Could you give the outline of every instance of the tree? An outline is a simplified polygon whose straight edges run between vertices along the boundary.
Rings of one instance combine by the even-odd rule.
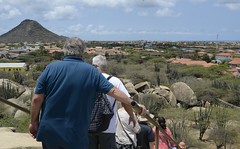
[[[211,62],[211,60],[208,54],[204,54],[202,58],[202,60],[206,61],[207,63]]]
[[[40,56],[41,54],[42,56],[48,54],[48,52],[45,48],[45,47],[41,45],[39,48],[40,52]]]

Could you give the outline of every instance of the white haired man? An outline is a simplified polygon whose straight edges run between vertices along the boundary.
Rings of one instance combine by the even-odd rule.
[[[89,149],[116,149],[116,142],[115,138],[116,126],[116,121],[117,115],[116,117],[117,109],[117,104],[115,104],[115,98],[111,97],[112,96],[107,96],[108,99],[110,103],[111,107],[113,107],[114,115],[112,118],[108,127],[107,130],[104,131],[100,133],[94,134],[96,133],[89,133]],[[106,57],[101,55],[96,55],[98,56],[93,57],[92,61],[92,65],[96,67],[102,74],[105,78],[108,78],[110,75],[106,73],[107,66],[107,62]],[[110,84],[111,83],[117,88],[123,92],[129,97],[131,97],[130,96],[127,90],[120,79],[114,76],[112,76],[109,80]],[[133,117],[133,113],[131,107],[123,103],[122,105],[131,117]]]

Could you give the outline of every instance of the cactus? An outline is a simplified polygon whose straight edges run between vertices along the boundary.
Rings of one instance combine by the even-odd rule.
[[[158,87],[160,84],[160,64],[159,63],[155,63],[154,66],[155,75]]]
[[[210,119],[212,112],[212,108],[213,110],[212,106],[208,106],[210,107],[206,107],[205,111],[204,109],[203,111],[201,107],[199,112],[194,112],[195,123],[198,127],[199,126],[200,133],[199,138],[199,140],[202,140],[203,136],[207,129],[210,125]]]
[[[10,82],[6,82],[4,81],[3,80],[2,85],[0,88],[0,96],[4,98],[4,99],[8,99],[13,97],[17,97],[18,93],[16,89],[12,87],[11,83]]]

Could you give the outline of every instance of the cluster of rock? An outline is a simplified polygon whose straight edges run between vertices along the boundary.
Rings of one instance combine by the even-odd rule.
[[[182,82],[174,83],[170,87],[162,86],[151,87],[150,82],[142,82],[137,84],[133,84],[130,80],[123,80],[126,87],[133,99],[139,102],[144,104],[150,112],[157,116],[161,109],[169,106],[173,107],[192,106],[197,105],[198,101],[192,89],[186,84]],[[32,139],[30,135],[26,133],[18,134],[20,133],[14,133],[12,129],[6,128],[0,128],[0,138],[7,140],[18,139],[11,145],[5,143],[5,148],[19,147],[24,148],[29,148],[36,149],[41,148],[41,144]],[[24,108],[29,109],[30,106],[32,90],[9,80],[13,87],[17,87],[22,96],[15,98],[7,99],[7,100]],[[29,114],[9,105],[5,104],[1,104],[0,109],[0,114],[9,115],[13,116],[16,120],[23,120],[29,118]],[[22,140],[28,140],[26,145],[20,143],[25,141],[19,141],[19,138],[22,138]],[[4,80],[0,80],[1,85]],[[4,82],[8,81],[5,78]],[[16,137],[20,135],[22,137]],[[30,148],[29,143],[31,146]],[[4,141],[7,142],[9,141]],[[1,144],[4,142],[0,143]]]
[[[151,86],[149,82],[143,82],[136,84],[132,84],[131,80],[125,79],[123,79],[123,83],[124,83],[128,91],[133,98],[135,100],[140,103],[143,103],[148,109],[152,110],[151,113],[155,113],[156,114],[160,112],[160,109],[168,107],[185,107],[183,108],[192,107],[199,104],[196,96],[192,89],[186,84],[183,82],[178,82],[173,84],[169,87],[160,85],[161,86],[151,87]],[[26,108],[29,109],[30,103],[30,99],[32,91],[31,89],[27,88],[9,80],[8,81],[11,82],[13,87],[17,87],[19,88],[19,92],[22,92],[20,96],[18,98],[14,98],[8,99],[7,100],[11,102]],[[4,104],[1,107],[0,114],[5,114],[14,116],[14,118],[18,119],[22,119],[27,117],[28,114],[11,106]],[[0,82],[4,81],[2,80],[0,80]],[[7,80],[4,80],[6,83]]]
[[[32,138],[30,134],[26,133],[19,133],[15,132],[16,128],[4,127],[0,127],[0,149],[41,149],[42,147],[41,143]],[[15,98],[6,99],[8,102],[23,108],[29,110],[30,104],[30,99],[32,92],[32,90],[17,83],[7,79],[0,79],[0,85],[6,84],[5,85],[10,83],[12,88],[16,88],[14,89],[21,95]],[[23,120],[29,119],[29,114],[18,109],[3,102],[3,103],[0,104],[0,115],[6,115],[14,117],[17,120]]]
[[[149,82],[142,82],[137,84],[133,84],[130,80],[123,80],[123,81],[126,87],[133,99],[140,103],[144,104],[150,111],[150,112],[154,114],[158,114],[161,108],[170,107],[182,107],[186,108],[191,107],[198,105],[198,101],[196,96],[192,89],[185,83],[183,82],[178,82],[173,84],[169,87],[160,85],[161,86],[151,87],[151,86]]]
[[[0,79],[0,83],[1,85],[6,84],[11,84],[10,86],[16,90],[19,94],[21,96],[19,96],[15,98],[6,99],[4,99],[8,101],[8,102],[23,108],[29,110],[30,104],[30,99],[32,92],[32,90],[17,83],[7,79]],[[29,118],[29,114],[19,109],[4,103],[3,105],[1,102],[0,111],[0,115],[5,115],[12,116],[17,120],[24,120],[27,118]]]

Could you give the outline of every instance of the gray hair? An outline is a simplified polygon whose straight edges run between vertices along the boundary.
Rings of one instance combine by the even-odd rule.
[[[75,37],[71,38],[70,38],[66,40],[63,47],[64,55],[65,56],[77,56],[82,57],[85,49],[86,47],[86,46],[84,42],[84,41],[79,38]]]
[[[98,56],[93,57],[92,62],[93,65],[96,65],[100,67],[105,71],[107,67],[107,61],[105,56],[101,55],[96,55]]]

